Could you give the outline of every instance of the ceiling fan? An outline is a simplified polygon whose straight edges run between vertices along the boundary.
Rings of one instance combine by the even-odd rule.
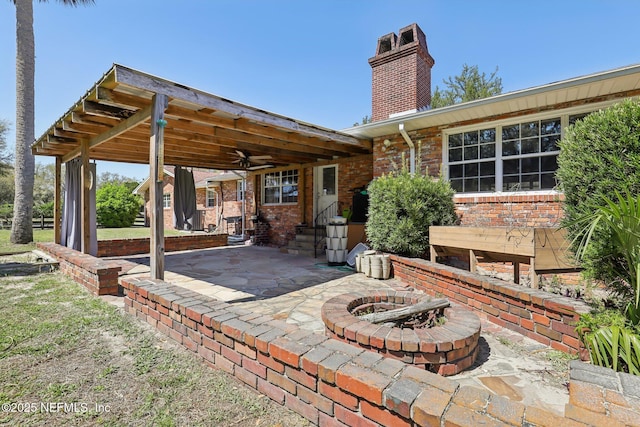
[[[241,168],[245,170],[256,170],[260,169],[273,167],[274,165],[268,164],[268,160],[272,159],[272,155],[267,155],[253,156],[246,152],[239,150],[235,150],[238,156],[238,159],[234,160],[233,163],[238,163]]]

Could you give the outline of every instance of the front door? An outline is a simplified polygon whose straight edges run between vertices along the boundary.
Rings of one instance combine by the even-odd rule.
[[[314,171],[314,200],[315,198],[314,211],[315,225],[326,225],[330,218],[338,214],[337,210],[338,192],[338,165],[317,166]]]

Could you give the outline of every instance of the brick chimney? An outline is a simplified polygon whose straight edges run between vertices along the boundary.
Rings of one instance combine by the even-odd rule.
[[[425,35],[418,25],[414,23],[400,30],[398,36],[392,33],[383,36],[378,39],[376,55],[368,60],[372,70],[372,121],[384,120],[397,113],[414,112],[431,105],[431,69],[435,63],[428,51]]]

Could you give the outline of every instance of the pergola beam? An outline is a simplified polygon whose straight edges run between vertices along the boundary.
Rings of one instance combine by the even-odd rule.
[[[100,134],[89,140],[88,145],[89,150],[120,135],[137,126],[147,120],[148,120],[151,115],[151,106],[144,108],[117,125]],[[80,147],[72,151],[63,158],[63,161],[66,162],[80,155],[82,148]]]

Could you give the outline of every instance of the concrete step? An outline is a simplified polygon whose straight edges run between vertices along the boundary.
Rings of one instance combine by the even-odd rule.
[[[297,248],[287,248],[287,252],[290,254],[294,255],[298,255],[310,257],[314,257],[314,252],[312,248],[311,249]],[[317,255],[319,256],[324,255],[324,251],[317,251]]]

